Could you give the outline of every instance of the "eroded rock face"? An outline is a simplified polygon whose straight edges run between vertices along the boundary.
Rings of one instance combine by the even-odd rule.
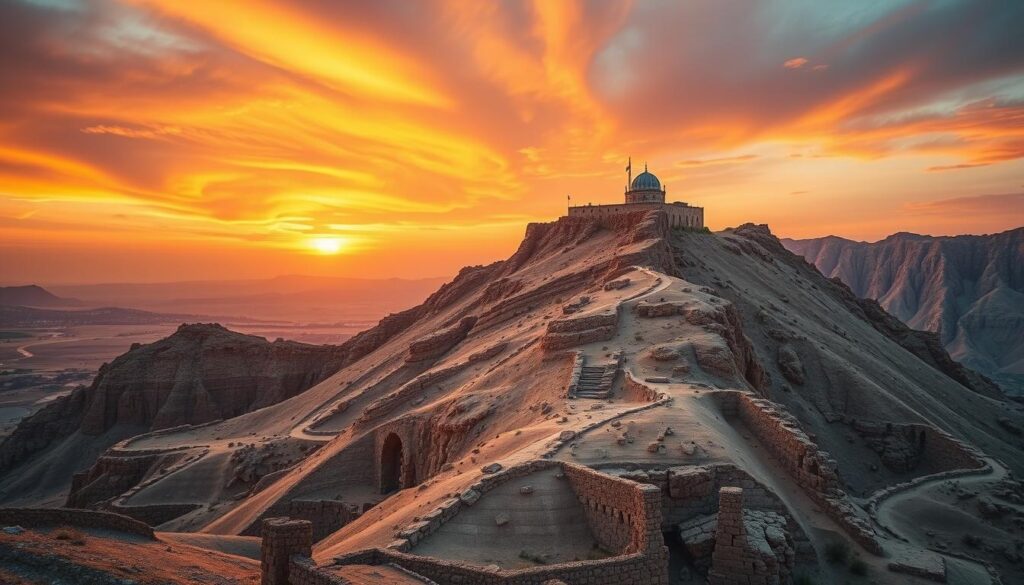
[[[153,343],[136,347],[101,367],[91,386],[78,388],[68,396],[58,399],[34,415],[25,419],[0,446],[0,469],[8,468],[76,431],[88,436],[100,436],[118,425],[144,431],[229,418],[279,402],[303,391],[340,369],[345,362],[345,352],[339,346],[318,346],[281,340],[270,342],[262,338],[233,332],[217,324],[183,325],[171,336]]]
[[[827,276],[841,279],[857,296],[880,300],[882,307],[912,327],[938,333],[936,341],[956,359],[996,379],[1005,387],[1024,392],[1017,360],[1024,343],[1019,333],[1024,323],[1024,227],[996,234],[977,236],[936,237],[905,233],[894,234],[878,242],[857,242],[832,236],[805,240],[781,240],[787,248],[803,256]]]

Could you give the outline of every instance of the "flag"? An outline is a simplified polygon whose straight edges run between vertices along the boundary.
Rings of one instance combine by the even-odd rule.
[[[631,172],[631,158],[630,158],[625,169],[627,173],[630,172]]]

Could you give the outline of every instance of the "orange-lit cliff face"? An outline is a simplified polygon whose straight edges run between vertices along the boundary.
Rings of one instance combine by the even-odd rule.
[[[914,3],[892,6],[750,3],[404,2],[93,0],[11,0],[0,10],[0,281],[152,280],[306,273],[427,276],[508,255],[522,235],[524,222],[559,216],[570,192],[574,203],[621,201],[626,156],[646,161],[668,186],[668,198],[703,205],[712,229],[750,221],[770,223],[776,233],[798,238],[835,233],[870,240],[898,230],[938,233],[992,232],[1024,223],[1024,45],[1024,5],[1014,2]]]

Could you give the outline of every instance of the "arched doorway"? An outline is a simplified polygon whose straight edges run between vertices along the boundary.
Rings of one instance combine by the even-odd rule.
[[[384,441],[381,453],[381,494],[388,494],[402,488],[403,448],[401,440],[395,433],[390,433]]]

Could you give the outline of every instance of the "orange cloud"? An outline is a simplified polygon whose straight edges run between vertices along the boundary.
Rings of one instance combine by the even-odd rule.
[[[347,243],[337,248],[350,272],[378,269],[386,253],[394,265],[433,275],[499,256],[519,240],[522,223],[561,214],[566,197],[607,202],[621,198],[623,160],[646,158],[679,197],[706,206],[713,226],[765,217],[791,228],[823,220],[817,196],[843,200],[850,216],[875,212],[865,200],[879,190],[867,178],[884,164],[894,205],[975,175],[1000,189],[1024,156],[1024,52],[1011,51],[1024,10],[1015,6],[993,15],[970,3],[916,4],[913,11],[871,7],[838,22],[832,11],[805,11],[795,20],[785,2],[744,11],[728,3],[596,3],[587,1],[499,3],[334,3],[315,0],[193,3],[164,0],[96,0],[71,10],[20,0],[0,5],[0,185],[0,249],[29,246],[89,245],[121,252],[145,243],[150,251],[184,242],[249,252],[300,252],[307,263],[310,238]],[[946,173],[938,184],[932,171],[973,168],[973,173]],[[785,196],[806,191],[798,210]],[[401,248],[419,260],[395,261]]]

